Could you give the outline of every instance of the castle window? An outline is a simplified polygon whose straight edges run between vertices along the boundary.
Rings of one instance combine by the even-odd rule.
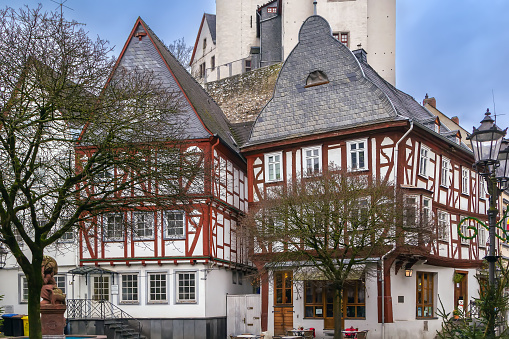
[[[310,73],[307,78],[305,87],[310,87],[329,83],[329,81],[327,75],[323,72],[318,70]]]
[[[277,7],[268,7],[267,9],[267,13],[277,13]]]
[[[349,33],[347,32],[339,32],[337,33],[333,33],[333,37],[338,40],[342,43],[347,47],[349,47]]]

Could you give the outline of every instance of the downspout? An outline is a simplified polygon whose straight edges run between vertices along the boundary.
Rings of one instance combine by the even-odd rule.
[[[394,243],[393,248],[381,257],[381,277],[382,303],[381,308],[382,316],[381,314],[382,326],[382,339],[385,339],[385,281],[384,277],[385,273],[385,258],[396,250],[396,243]],[[397,174],[398,166],[399,146],[400,142],[404,140],[409,134],[413,129],[414,125],[412,120],[410,120],[410,127],[407,131],[397,142],[395,146],[394,153],[394,170],[393,175],[394,191],[396,194]]]
[[[260,46],[260,58],[258,67],[262,67],[262,29],[262,19],[260,9],[259,11],[260,6],[258,6],[256,11],[257,15],[259,18],[259,25],[258,30],[259,28],[259,32],[260,38],[259,36]]]

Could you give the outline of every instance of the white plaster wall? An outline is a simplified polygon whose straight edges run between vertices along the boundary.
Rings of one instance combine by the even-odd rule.
[[[227,295],[246,294],[253,292],[250,279],[246,278],[244,274],[242,281],[242,285],[237,282],[237,284],[233,284],[232,275],[233,274],[232,270],[218,267],[214,265],[207,275],[206,281],[205,302],[206,306],[205,313],[205,317],[213,317],[226,316],[226,299]]]
[[[214,44],[207,21],[205,19],[203,25],[198,42],[196,46],[196,51],[194,59],[192,65],[191,69],[191,73],[194,77],[198,77],[200,70],[200,65],[205,61],[206,67],[207,82],[217,80],[217,69],[213,70],[211,68],[211,59],[216,53],[216,44]],[[203,40],[206,39],[206,49],[203,48]],[[217,64],[217,56],[216,58],[216,66]],[[187,67],[187,64],[182,66]]]

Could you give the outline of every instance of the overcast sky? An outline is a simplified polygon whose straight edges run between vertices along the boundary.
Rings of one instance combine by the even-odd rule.
[[[504,128],[509,126],[509,26],[509,0],[397,0],[396,84],[397,88],[413,96],[420,103],[427,93],[437,99],[437,108],[450,117],[458,116],[463,127],[470,131],[474,125],[478,126],[486,109],[494,110],[493,98],[494,94],[498,125]],[[85,24],[92,37],[99,36],[117,47],[114,53],[118,56],[138,16],[142,17],[158,36],[167,44],[183,36],[187,44],[193,46],[203,13],[215,13],[215,0],[67,0],[63,9],[66,17]],[[53,10],[59,8],[58,4],[49,0],[0,0],[1,7],[9,6],[17,8],[24,3],[34,7],[40,2],[46,10]]]

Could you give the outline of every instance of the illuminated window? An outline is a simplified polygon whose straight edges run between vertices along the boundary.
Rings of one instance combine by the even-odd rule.
[[[274,273],[274,282],[275,286],[274,291],[275,302],[274,300],[275,305],[290,305],[293,303],[292,292],[293,294],[292,286],[293,282],[292,281],[292,272],[286,271],[282,272],[278,271]]]
[[[417,272],[416,287],[416,318],[430,318],[434,316],[434,284],[433,280],[434,276],[434,273],[426,272]]]

